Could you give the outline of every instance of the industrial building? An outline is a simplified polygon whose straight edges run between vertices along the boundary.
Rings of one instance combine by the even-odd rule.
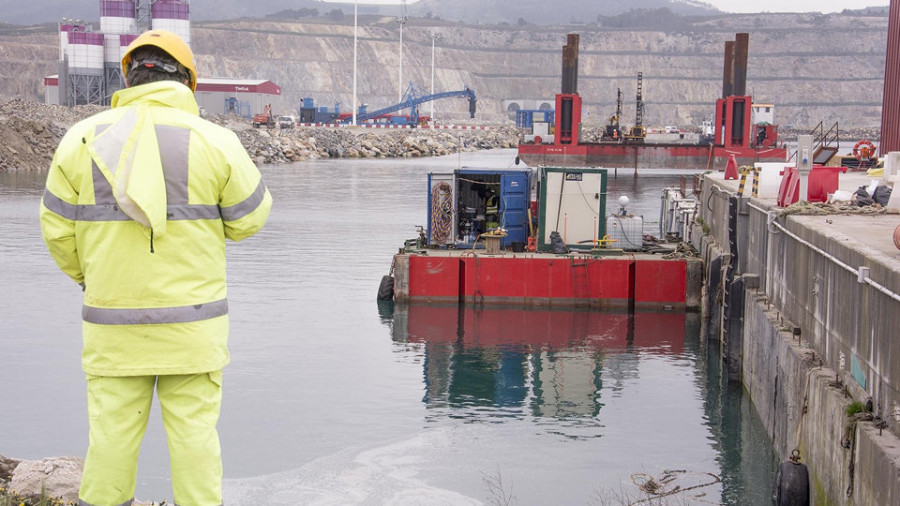
[[[152,29],[163,29],[176,33],[190,45],[190,0],[100,0],[100,32],[83,22],[64,19],[59,25],[59,74],[44,77],[46,103],[72,106],[88,104],[109,105],[113,93],[125,87],[120,64],[122,56],[129,45],[142,32]],[[273,108],[280,109],[281,88],[269,81],[219,78],[200,78],[195,95],[202,111],[214,114],[232,112],[246,117],[263,110],[264,105],[273,104]]]
[[[204,113],[215,114],[222,114],[229,113],[236,114],[249,118],[254,114],[264,110],[265,105],[272,105],[273,110],[277,111],[281,110],[281,91],[280,87],[268,80],[232,79],[228,78],[199,78],[195,94],[196,100]]]
[[[108,105],[114,92],[124,87],[120,63],[122,55],[130,43],[142,32],[151,29],[166,29],[177,34],[190,44],[189,0],[100,0],[100,31],[96,32],[83,22],[64,19],[59,25],[59,73],[55,76],[56,90],[48,89],[45,95],[46,101],[70,106],[88,104]],[[53,84],[54,78],[45,78],[45,84]]]
[[[227,78],[198,78],[195,96],[202,114],[223,114],[230,113],[249,118],[256,112],[262,111],[266,105],[272,105],[273,110],[281,110],[281,87],[267,80],[233,79]],[[44,77],[45,97],[45,104],[67,104],[60,99],[60,75],[52,75]],[[83,105],[87,103],[109,105],[109,99],[105,103],[97,101],[87,102],[76,102]]]

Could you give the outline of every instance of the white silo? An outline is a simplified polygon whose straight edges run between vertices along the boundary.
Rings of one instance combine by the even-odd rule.
[[[121,60],[125,52],[132,41],[138,37],[136,33],[118,34],[109,34],[107,32],[104,36],[104,56],[105,78],[104,105],[108,104],[114,92],[124,88],[124,77],[121,70]]]
[[[170,31],[180,36],[186,43],[190,44],[191,40],[190,35],[190,8],[189,1],[185,0],[158,0],[152,3],[151,12],[151,25],[152,29],[162,29]]]
[[[64,62],[66,55],[66,49],[68,45],[69,37],[69,32],[78,31],[82,32],[86,31],[86,26],[77,21],[63,18],[63,21],[59,25],[59,61]]]
[[[137,32],[136,10],[135,3],[131,0],[100,0],[100,31],[105,34],[128,34]]]
[[[118,54],[116,58],[119,63],[121,62],[121,59],[124,55],[128,47],[139,35],[135,33],[130,34],[122,34],[118,36],[119,40],[119,50]]]
[[[73,31],[68,33],[68,44],[66,48],[66,55],[68,59],[68,67],[70,72],[80,72],[95,73],[103,68],[104,54],[104,38],[102,33]]]
[[[69,31],[67,44],[65,52],[67,80],[67,101],[68,105],[100,104],[104,103],[104,37],[102,33],[74,31]]]
[[[108,104],[114,92],[124,87],[124,83],[120,63],[123,50],[138,33],[137,8],[135,0],[100,0],[100,30],[104,36],[104,94],[103,105]]]

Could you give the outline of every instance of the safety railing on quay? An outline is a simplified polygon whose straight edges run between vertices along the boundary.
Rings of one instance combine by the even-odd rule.
[[[775,220],[777,216],[776,212],[762,208],[753,204],[752,202],[748,202],[748,206],[761,212],[767,216],[767,225],[770,233],[776,233],[771,229],[772,225],[793,239],[821,255],[852,274],[856,274],[859,283],[866,283],[896,301],[900,302],[900,295],[892,291],[869,277],[869,267],[865,266],[853,267],[793,233]]]

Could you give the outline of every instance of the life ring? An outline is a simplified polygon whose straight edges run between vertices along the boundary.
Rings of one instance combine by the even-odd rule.
[[[854,146],[852,153],[854,157],[858,160],[864,159],[868,160],[868,159],[872,158],[875,153],[875,146],[871,141],[867,140],[859,140]]]

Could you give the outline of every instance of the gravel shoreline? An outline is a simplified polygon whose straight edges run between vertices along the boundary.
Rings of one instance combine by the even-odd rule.
[[[305,127],[286,129],[253,128],[247,119],[231,115],[210,115],[207,119],[234,131],[257,164],[279,164],[326,158],[398,158],[440,156],[465,151],[492,149],[515,148],[520,140],[520,131],[512,126],[488,126],[483,129],[431,129],[427,128],[405,129]],[[0,105],[0,171],[38,171],[47,169],[58,142],[72,124],[107,108],[93,105],[71,107],[14,99]],[[850,151],[855,141],[862,139],[879,141],[880,129],[841,130],[841,153]],[[599,135],[599,129],[584,127],[581,138],[591,139]],[[780,133],[788,141],[796,140],[796,136],[808,132],[793,130]]]
[[[440,156],[465,151],[516,147],[519,139],[518,130],[509,126],[501,126],[454,130],[421,128],[409,129],[302,127],[283,129],[253,128],[248,120],[234,115],[213,115],[206,118],[235,132],[250,155],[259,164],[277,164],[327,158],[366,158],[377,157],[394,158]],[[72,124],[107,108],[98,106],[67,107],[16,99],[0,105],[0,171],[25,171],[46,170],[60,139]]]

